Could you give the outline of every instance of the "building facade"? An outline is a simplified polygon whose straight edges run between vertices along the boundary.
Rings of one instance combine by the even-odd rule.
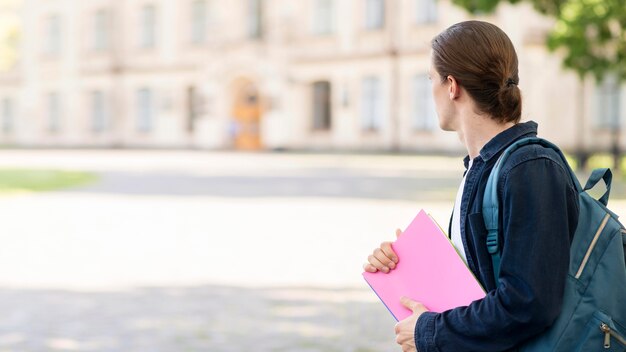
[[[23,0],[20,8],[21,34],[17,63],[11,69],[0,73],[0,145],[33,147],[143,147],[227,149],[399,150],[433,152],[460,152],[456,134],[439,131],[427,74],[431,38],[449,25],[471,17],[445,0],[240,0],[228,1],[206,0]],[[608,129],[626,116],[626,90],[609,81],[599,86],[590,80],[583,83],[572,73],[562,71],[558,54],[547,53],[542,40],[554,23],[526,6],[502,5],[494,15],[479,18],[498,24],[508,33],[518,50],[524,106],[523,119],[540,122],[540,134],[571,150],[609,150],[612,138],[625,139]]]

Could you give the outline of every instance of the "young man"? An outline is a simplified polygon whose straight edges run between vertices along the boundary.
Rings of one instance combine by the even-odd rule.
[[[413,315],[397,324],[395,328],[397,339],[403,351],[438,352],[455,351],[504,351],[513,349],[550,326],[560,313],[569,259],[569,248],[578,219],[577,194],[567,169],[555,151],[536,145],[525,146],[512,154],[502,168],[498,182],[498,193],[500,205],[499,234],[502,251],[498,286],[494,278],[491,256],[486,248],[486,234],[482,214],[482,201],[489,174],[500,154],[514,141],[537,135],[537,124],[533,122],[520,123],[522,105],[516,52],[508,36],[495,25],[478,21],[468,21],[453,25],[432,40],[430,76],[440,127],[447,131],[456,131],[469,155],[464,159],[466,171],[457,196],[450,227],[452,241],[487,292],[486,297],[469,305],[440,313],[429,312],[418,302],[403,297],[403,304],[414,311]],[[369,258],[363,269],[370,272],[393,270],[399,259],[393,251],[390,242],[385,242]]]

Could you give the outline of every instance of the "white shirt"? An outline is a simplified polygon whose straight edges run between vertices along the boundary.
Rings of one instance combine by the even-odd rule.
[[[453,214],[451,232],[451,239],[455,247],[467,265],[467,259],[462,240],[461,235],[461,221],[460,216],[461,211],[460,209],[466,178],[472,166],[473,160],[470,159],[468,168],[458,190],[455,203]]]

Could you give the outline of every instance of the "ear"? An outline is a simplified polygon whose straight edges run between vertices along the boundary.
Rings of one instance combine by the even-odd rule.
[[[448,88],[449,92],[449,96],[450,100],[454,100],[458,98],[460,95],[460,87],[458,83],[454,77],[448,74],[447,79],[449,86]]]

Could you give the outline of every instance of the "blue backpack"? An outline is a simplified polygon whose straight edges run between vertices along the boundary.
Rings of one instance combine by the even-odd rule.
[[[568,167],[574,184],[579,194],[579,218],[577,228],[570,249],[570,264],[566,283],[562,310],[558,318],[549,329],[526,342],[520,347],[520,351],[591,351],[626,351],[626,230],[618,220],[618,216],[606,208],[611,187],[612,175],[609,169],[595,169],[583,190],[573,171]],[[568,166],[567,161],[559,149],[554,144],[539,138],[525,138],[514,143],[505,150],[496,163],[488,179],[483,202],[483,216],[488,233],[487,246],[492,258],[496,284],[498,284],[500,261],[500,249],[498,241],[498,201],[497,186],[500,169],[509,155],[519,148],[529,144],[538,144],[555,150]],[[586,192],[597,184],[602,178],[608,189],[601,198],[596,200]]]

